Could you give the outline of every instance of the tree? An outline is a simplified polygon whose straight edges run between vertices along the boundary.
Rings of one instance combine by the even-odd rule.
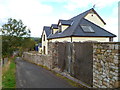
[[[22,21],[22,20],[17,21],[16,19],[9,18],[7,24],[5,24],[2,26],[3,30],[2,31],[3,35],[8,36],[12,36],[21,37],[25,37],[30,36],[31,31],[28,29],[27,30],[27,26],[24,25]]]
[[[18,21],[15,19],[9,18],[7,23],[3,25],[1,30],[2,32],[2,48],[3,56],[8,56],[12,55],[13,51],[18,50],[22,47],[24,37],[25,38],[30,37],[30,33],[31,33],[29,29],[23,24],[22,20],[18,20]]]
[[[36,43],[35,41],[28,37],[29,38],[25,38],[23,39],[22,50],[27,51],[35,50],[34,49],[34,47]]]

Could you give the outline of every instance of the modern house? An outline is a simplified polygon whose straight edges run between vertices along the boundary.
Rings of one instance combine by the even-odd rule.
[[[106,25],[106,24],[102,18],[98,15],[96,11],[92,8],[92,9],[86,11],[68,20],[59,20],[57,24],[52,24],[49,28],[48,26],[44,26],[42,34],[42,54],[48,54],[48,42],[65,42],[63,41],[72,42],[80,42],[89,41],[106,42],[113,41],[113,38],[117,36],[108,31],[104,29],[104,25]]]

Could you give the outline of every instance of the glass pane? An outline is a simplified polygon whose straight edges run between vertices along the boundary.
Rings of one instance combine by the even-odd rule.
[[[84,26],[81,26],[84,32],[95,32],[91,26],[87,26],[83,25]]]

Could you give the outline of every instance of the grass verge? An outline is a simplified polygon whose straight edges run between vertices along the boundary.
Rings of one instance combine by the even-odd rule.
[[[66,77],[60,74],[55,72],[56,71],[52,71],[55,75],[67,81],[71,86],[79,88],[87,88],[82,85]]]
[[[38,66],[41,66],[43,68],[52,72],[55,75],[58,77],[62,78],[62,79],[66,80],[71,86],[73,86],[73,87],[77,87],[77,88],[87,88],[84,86],[70,79],[68,79],[68,78],[52,70],[51,70],[47,67],[42,65],[38,65]],[[37,65],[37,64],[36,64]]]
[[[15,59],[10,59],[10,64],[8,69],[2,76],[2,88],[15,88],[16,84],[15,73],[16,66],[14,60],[16,59],[14,58]],[[3,68],[4,68],[4,67],[3,66]]]

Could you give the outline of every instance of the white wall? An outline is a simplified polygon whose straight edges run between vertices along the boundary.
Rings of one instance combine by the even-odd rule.
[[[72,37],[73,42],[77,42],[82,41],[80,42],[87,41],[92,41],[105,42],[109,42],[109,38],[105,37]]]
[[[58,30],[59,29],[53,29],[53,34],[55,34]]]
[[[69,37],[65,37],[67,38],[62,38],[50,39],[49,42],[65,42],[63,41],[71,42],[71,38]]]
[[[86,19],[101,27],[103,28],[104,26],[104,24],[101,20],[96,14],[88,13],[87,17],[86,15],[85,18]],[[92,15],[93,15],[93,16],[92,17]]]
[[[72,42],[79,42],[88,41],[92,41],[105,42],[109,42],[109,38],[107,37],[72,37]],[[63,41],[71,42],[71,37],[68,37],[64,38],[58,38],[49,40],[49,42],[65,42]]]
[[[67,25],[62,25],[62,32],[70,26]]]
[[[38,51],[41,55],[42,53],[42,47],[38,47]]]
[[[42,37],[42,55],[44,51],[43,52],[44,48],[43,50],[44,46],[45,46],[46,49],[45,49],[45,53],[48,54],[48,43],[47,36],[44,30]],[[44,39],[44,34],[45,36],[45,42]]]

